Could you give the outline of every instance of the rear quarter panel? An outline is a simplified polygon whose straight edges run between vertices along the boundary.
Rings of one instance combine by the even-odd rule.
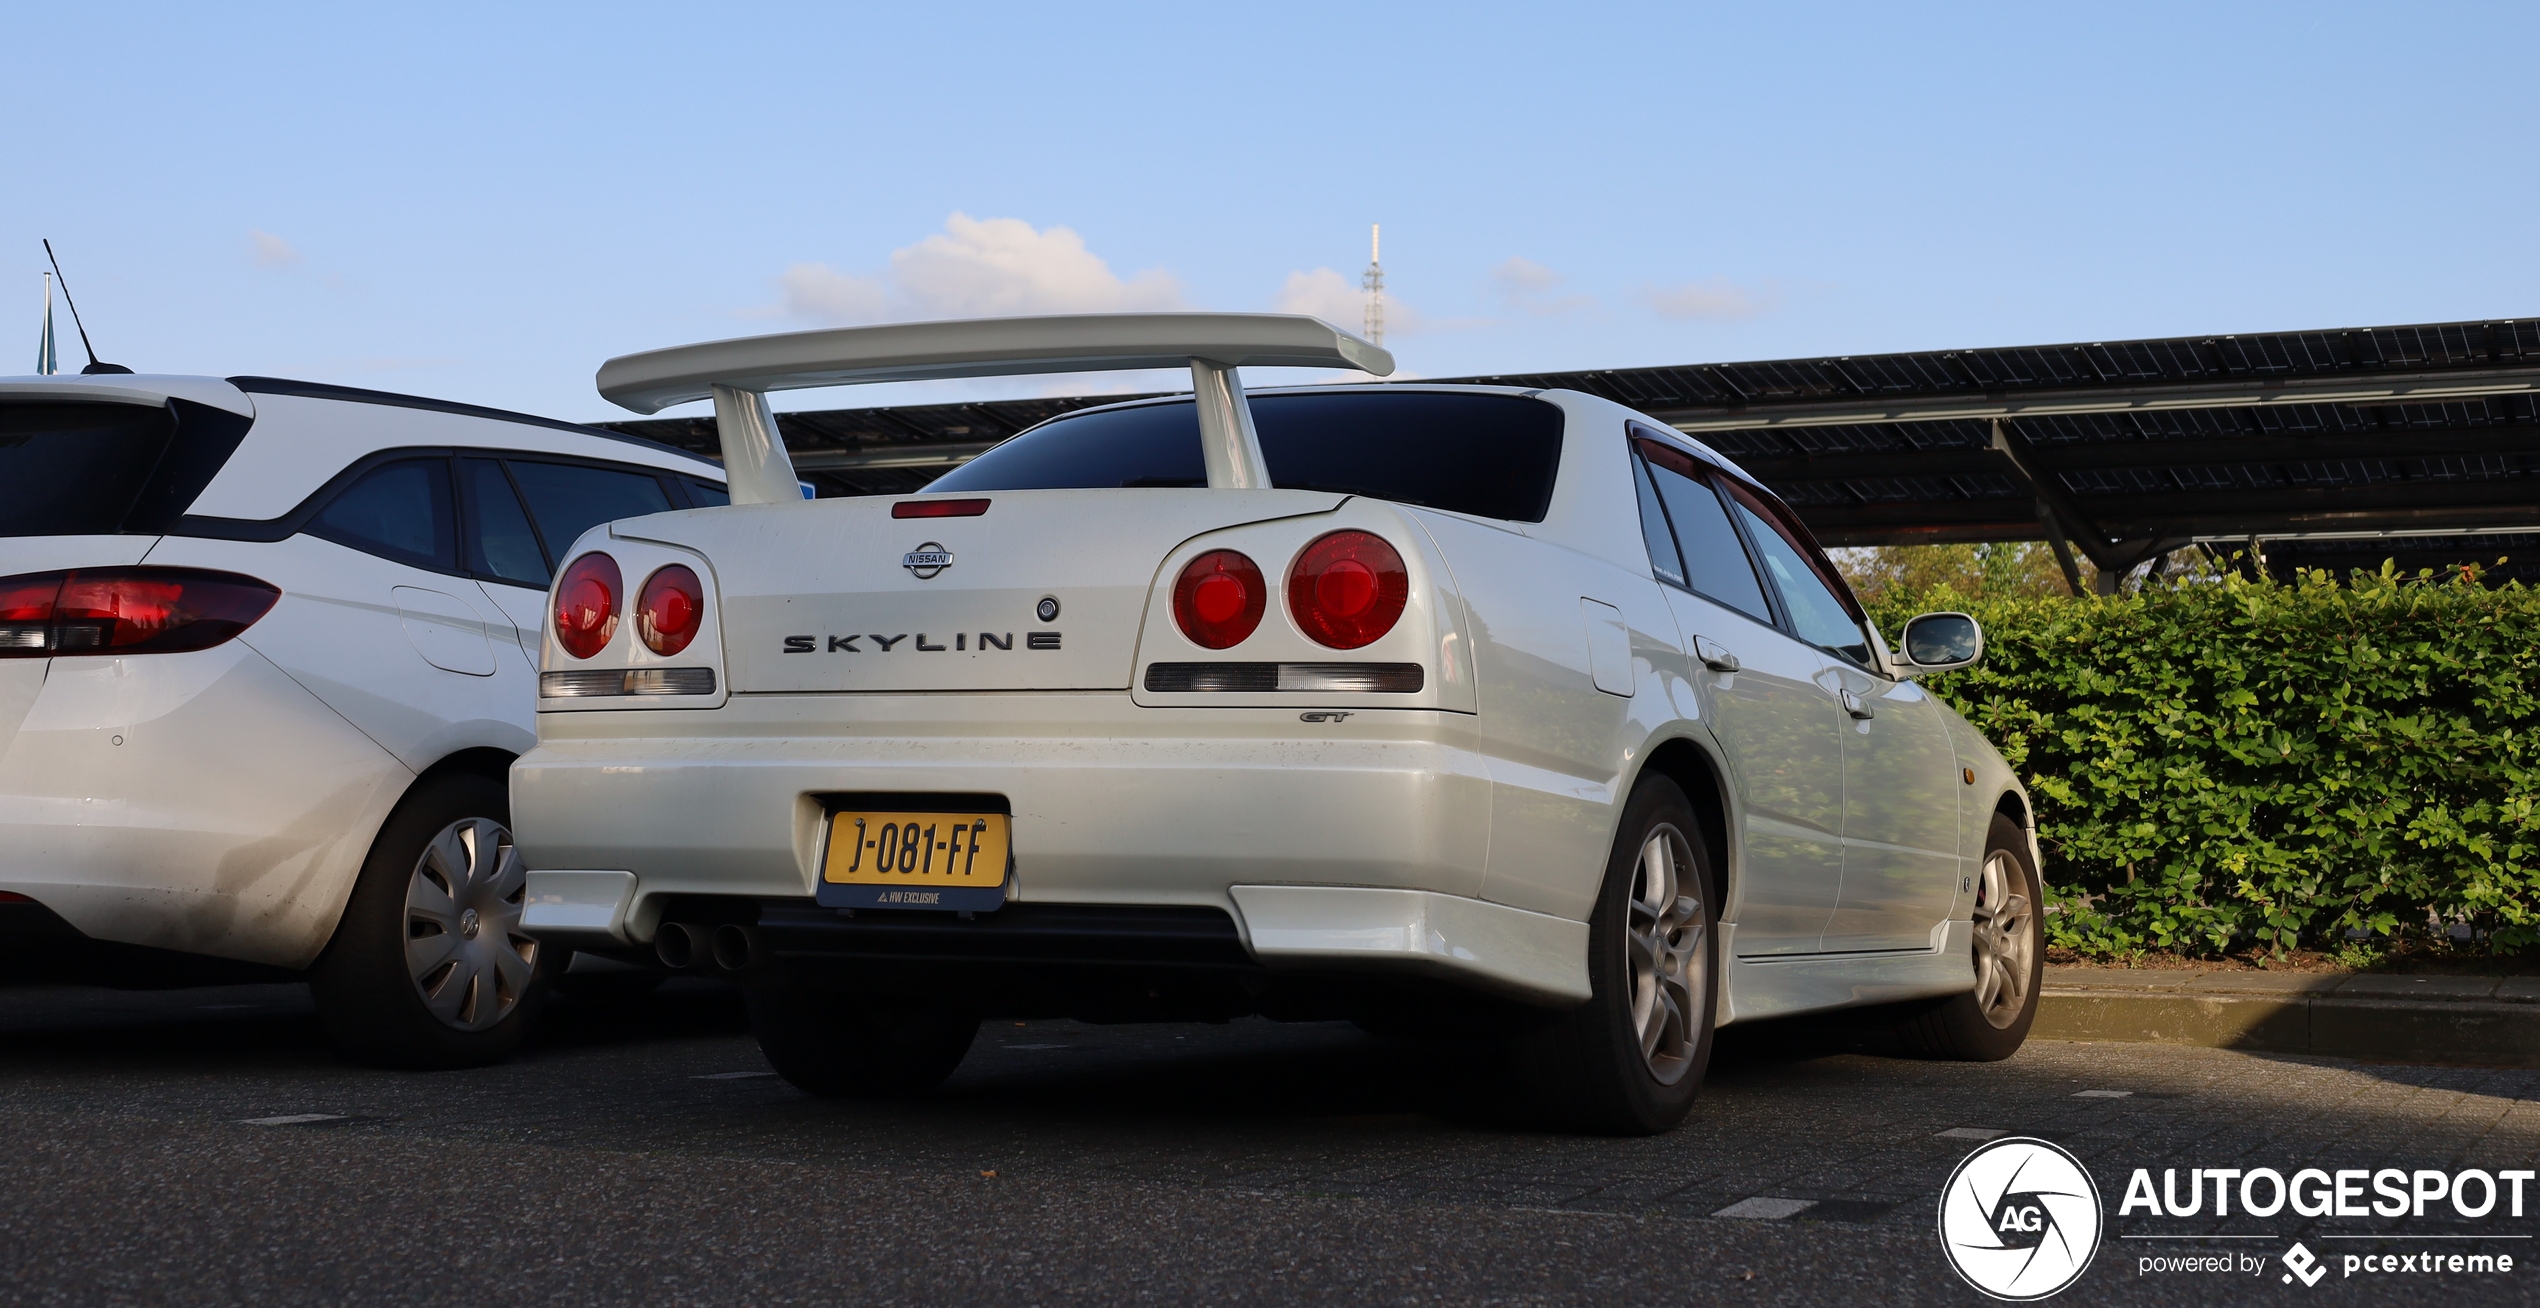
[[[1493,776],[1491,848],[1483,898],[1578,921],[1588,917],[1600,887],[1627,781],[1653,739],[1699,732],[1697,707],[1674,691],[1687,687],[1674,618],[1647,565],[1624,435],[1625,409],[1580,394],[1548,392],[1567,414],[1560,477],[1544,523],[1499,526],[1444,513],[1423,513],[1467,606],[1477,668],[1479,736]],[[1585,600],[1619,611],[1631,662],[1629,695],[1599,689],[1591,652],[1590,617]]]

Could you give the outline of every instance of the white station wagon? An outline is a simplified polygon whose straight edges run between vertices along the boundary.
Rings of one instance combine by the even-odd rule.
[[[422,398],[277,379],[98,374],[0,379],[0,971],[18,977],[138,986],[306,978],[334,1042],[368,1060],[431,1068],[492,1062],[519,1045],[559,959],[518,928],[526,880],[507,829],[506,767],[532,743],[539,625],[555,554],[604,519],[722,502],[721,470],[705,459],[606,431]]]
[[[543,649],[538,745],[512,767],[516,838],[531,868],[526,926],[546,941],[740,975],[772,1066],[812,1093],[909,1092],[949,1075],[985,1017],[1353,1019],[1379,1032],[1499,1032],[1569,1123],[1614,1133],[1666,1130],[1687,1113],[1718,1025],[1879,1004],[1912,1046],[1935,1057],[2005,1058],[2031,1026],[2040,968],[2037,862],[2026,795],[1994,749],[1914,679],[1974,661],[1981,635],[1963,614],[1926,614],[1891,652],[1790,510],[1719,455],[1644,416],[1581,393],[1466,386],[1333,385],[1244,394],[1238,365],[1392,369],[1384,351],[1307,317],[1168,313],[950,322],[777,335],[620,357],[599,373],[602,395],[638,412],[714,397],[733,503],[594,528],[565,553]],[[1076,411],[1015,437],[910,497],[802,502],[764,397],[768,390],[852,382],[1188,365],[1194,395]]]

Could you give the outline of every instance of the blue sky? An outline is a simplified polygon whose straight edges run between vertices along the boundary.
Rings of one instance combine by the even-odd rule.
[[[2540,6],[2110,5],[783,6],[13,6],[0,106],[24,140],[0,217],[0,344],[33,361],[43,235],[54,239],[104,357],[148,371],[278,374],[442,396],[580,419],[620,416],[590,389],[608,355],[693,340],[887,318],[1106,308],[1319,309],[1353,327],[1369,222],[1384,223],[1393,347],[1407,371],[1426,376],[2532,315],[2540,289],[2521,218],[2536,209],[2524,89]],[[1025,381],[796,393],[791,408],[1043,390]]]

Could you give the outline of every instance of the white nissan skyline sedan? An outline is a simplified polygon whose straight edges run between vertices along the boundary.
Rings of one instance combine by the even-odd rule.
[[[911,1092],[950,1074],[985,1017],[1071,1016],[1092,1021],[1350,1017],[1376,1031],[1498,1032],[1569,1123],[1612,1133],[1664,1131],[1687,1113],[1719,1025],[1874,1004],[1917,1051],[1969,1060],[2007,1057],[2032,1024],[2041,967],[2038,864],[2027,795],[1994,749],[1914,679],[1975,661],[1982,637],[1965,614],[1918,617],[1891,651],[1789,508],[1716,453],[1647,417],[1582,393],[1467,386],[1341,384],[1245,394],[1237,366],[1392,369],[1384,351],[1306,317],[1166,313],[948,322],[766,336],[620,357],[599,373],[602,394],[638,412],[714,397],[733,503],[596,527],[564,553],[543,651],[538,745],[512,767],[513,818],[531,873],[526,924],[540,939],[740,976],[772,1066],[814,1094]],[[1194,394],[1075,411],[1015,437],[911,496],[801,502],[764,393],[851,382],[1188,365]],[[692,596],[697,611],[665,635],[656,592]]]
[[[602,430],[408,396],[275,379],[99,374],[0,379],[0,974],[130,987],[307,978],[326,1030],[345,1051],[381,1063],[441,1068],[500,1059],[521,1041],[556,957],[518,927],[526,881],[508,831],[507,765],[534,742],[535,656],[554,554],[605,519],[722,502],[721,469],[703,458]]]

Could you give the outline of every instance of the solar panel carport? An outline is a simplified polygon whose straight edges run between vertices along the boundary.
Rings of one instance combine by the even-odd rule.
[[[2491,321],[1441,379],[1589,392],[1641,409],[1723,452],[1783,495],[1829,546],[2043,540],[2091,559],[2106,589],[2129,567],[2187,545],[2256,552],[2279,575],[2300,567],[2487,565],[2490,577],[2540,580],[2540,320]],[[827,494],[904,494],[1005,437],[1065,411],[1127,397],[1100,396],[786,413],[779,422],[798,469]],[[712,418],[612,422],[611,427],[709,453],[715,449]]]

